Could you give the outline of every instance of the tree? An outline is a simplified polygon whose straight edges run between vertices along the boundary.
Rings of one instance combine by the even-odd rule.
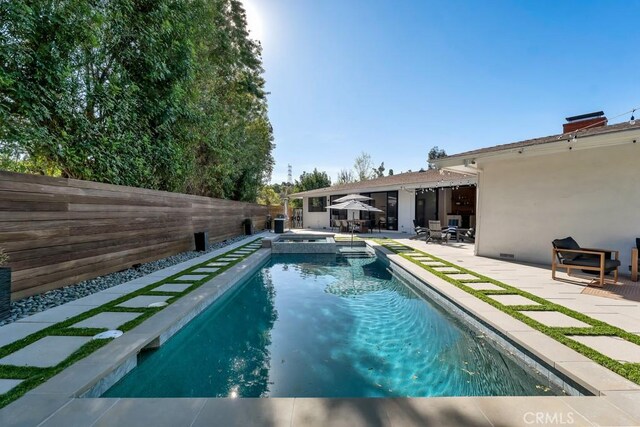
[[[385,172],[384,162],[382,162],[378,168],[373,168],[373,171],[375,178],[379,178],[384,177],[384,170]]]
[[[371,172],[373,168],[373,163],[370,155],[364,152],[363,152],[354,160],[354,168],[356,177],[358,181],[362,181],[370,179],[372,176]]]
[[[394,173],[393,169],[389,169],[388,174],[388,176],[393,176],[394,174]]]
[[[326,172],[319,172],[315,167],[312,173],[303,172],[299,180],[300,181],[296,180],[295,185],[295,191],[298,192],[307,191],[315,189],[323,188],[331,186],[331,180]]]
[[[282,203],[280,196],[275,190],[272,186],[263,186],[260,190],[258,194],[257,201],[258,204],[270,206],[280,206]]]
[[[432,147],[428,154],[428,169],[434,169],[435,167],[432,162],[434,160],[439,158],[446,157],[446,153],[444,149],[441,149],[437,146],[433,146],[435,147]]]
[[[169,0],[142,1],[138,0],[80,1],[0,0],[0,165],[15,170],[125,185],[252,201],[272,170],[273,131],[268,118],[260,45],[249,37],[244,9],[240,0],[195,0],[188,2]]]
[[[348,169],[342,169],[338,174],[336,184],[345,184],[355,182],[355,179],[352,170]]]

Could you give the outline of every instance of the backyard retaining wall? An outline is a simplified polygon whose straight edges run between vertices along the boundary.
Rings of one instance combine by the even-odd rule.
[[[195,248],[194,232],[207,231],[210,243],[243,234],[242,222],[243,218],[252,218],[256,230],[263,229],[268,211],[267,207],[256,204],[70,179],[12,173],[0,171],[0,244],[10,256],[9,264],[12,268],[12,298],[16,299],[128,268],[135,264],[152,261]]]

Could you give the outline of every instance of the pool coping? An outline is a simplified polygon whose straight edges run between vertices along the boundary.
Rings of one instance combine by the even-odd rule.
[[[434,423],[448,412],[451,425],[471,424],[476,425],[506,425],[541,424],[539,420],[576,425],[640,425],[640,387],[630,389],[617,385],[608,387],[591,383],[574,371],[567,371],[568,376],[584,382],[598,392],[599,396],[564,397],[468,397],[361,399],[303,398],[231,399],[209,398],[177,398],[151,399],[129,398],[96,398],[114,382],[135,366],[138,352],[146,347],[160,345],[225,292],[261,267],[271,256],[270,249],[260,249],[255,253],[150,318],[127,333],[38,386],[0,411],[0,425],[85,425],[97,423],[103,425],[140,424],[161,416],[175,425],[210,425],[213,420],[225,424],[225,419],[236,424],[246,424],[251,421],[266,425],[411,425],[421,425],[429,420]],[[546,347],[538,341],[539,337],[526,330],[529,326],[512,318],[504,319],[504,313],[447,283],[374,242],[366,243],[377,252],[382,252],[387,259],[450,299],[534,353],[544,354]],[[141,410],[151,404],[155,411]],[[407,413],[414,414],[407,421]],[[173,408],[168,414],[164,408]],[[595,364],[613,375],[617,375]]]

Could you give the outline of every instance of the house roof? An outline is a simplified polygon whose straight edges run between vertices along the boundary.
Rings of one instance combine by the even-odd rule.
[[[620,132],[630,130],[640,129],[640,119],[634,124],[630,124],[629,122],[625,122],[612,125],[590,128],[568,133],[559,134],[531,139],[473,150],[444,157],[435,160],[434,163],[438,164],[439,162],[458,158],[466,158],[474,156],[503,151],[508,151],[521,148],[552,143],[573,138],[574,134],[577,138]]]
[[[447,184],[452,181],[469,180],[474,183],[477,179],[471,175],[445,171],[440,172],[434,169],[417,172],[409,172],[363,181],[338,185],[291,194],[290,197],[302,197],[318,195],[323,195],[329,193],[346,193],[359,192],[378,188],[394,186],[406,186],[417,187],[421,185],[427,186],[430,184],[441,182]]]

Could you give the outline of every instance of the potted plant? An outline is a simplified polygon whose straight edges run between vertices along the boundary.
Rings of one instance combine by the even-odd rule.
[[[253,225],[252,224],[252,220],[249,218],[247,218],[242,221],[242,224],[244,228],[245,235],[251,235],[252,233],[252,229]]]
[[[10,313],[11,287],[11,268],[6,265],[9,258],[2,248],[0,248],[0,320],[3,320],[9,317]]]

